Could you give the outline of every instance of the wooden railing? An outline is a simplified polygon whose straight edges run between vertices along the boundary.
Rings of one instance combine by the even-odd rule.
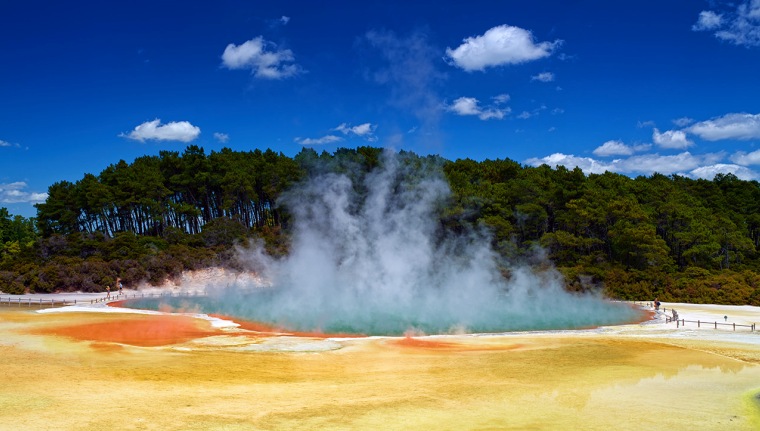
[[[727,326],[732,327],[735,332],[737,327],[742,328],[749,328],[751,332],[754,332],[756,328],[756,323],[752,323],[751,325],[731,323],[723,322],[723,323],[715,321],[711,322],[707,321],[695,320],[675,319],[666,316],[666,323],[676,322],[677,327],[685,326],[686,323],[696,323],[698,328],[700,328],[704,325],[706,327],[713,327],[714,329],[718,329],[718,326]]]
[[[705,327],[711,327],[715,329],[726,326],[731,327],[735,332],[737,327],[742,328],[749,328],[752,333],[756,330],[756,323],[748,324],[742,324],[723,322],[713,321],[691,320],[679,319],[676,311],[675,316],[665,316],[666,323],[676,323],[678,327],[684,326],[685,328],[686,323],[696,324],[698,328]],[[636,305],[640,305],[652,308],[654,308],[654,303],[651,301],[631,301]],[[664,313],[669,310],[665,307],[660,308]],[[672,307],[670,312],[673,312]]]
[[[19,306],[47,308],[76,305],[81,305],[103,303],[121,301],[129,299],[146,298],[175,297],[198,296],[206,296],[206,291],[175,292],[167,291],[169,292],[149,293],[114,294],[91,299],[49,299],[24,297],[16,297],[10,296],[4,297],[0,296],[0,305],[11,306]]]

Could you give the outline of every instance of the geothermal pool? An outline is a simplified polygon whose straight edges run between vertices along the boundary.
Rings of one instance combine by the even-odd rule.
[[[240,245],[237,255],[240,270],[245,274],[254,274],[258,281],[239,279],[232,283],[217,282],[205,286],[206,298],[154,299],[129,301],[125,306],[145,309],[200,312],[259,322],[292,331],[377,335],[479,333],[498,333],[510,331],[570,329],[626,323],[643,319],[639,311],[622,304],[608,302],[596,294],[576,294],[565,291],[565,282],[539,249],[521,252],[507,259],[494,251],[490,232],[486,226],[463,224],[457,229],[445,229],[440,218],[452,196],[439,165],[419,166],[392,152],[386,152],[379,167],[361,176],[326,172],[317,174],[285,192],[280,202],[293,216],[288,254],[278,257],[267,254],[262,243]]]
[[[313,303],[311,307],[288,308],[287,304],[301,301],[288,301],[287,293],[266,289],[258,292],[204,296],[147,298],[130,299],[120,304],[122,307],[162,311],[203,313],[263,324],[274,329],[286,331],[334,334],[381,335],[395,336],[413,334],[437,335],[441,334],[498,333],[517,331],[574,329],[622,324],[646,319],[644,311],[623,303],[610,302],[594,297],[576,296],[571,299],[563,298],[563,303],[554,305],[526,303],[523,307],[514,307],[512,301],[505,299],[482,303],[478,309],[456,309],[453,304],[440,303],[440,298],[420,298],[412,303],[389,306],[367,300],[363,305],[351,304],[351,308],[347,308],[339,301],[333,302]]]

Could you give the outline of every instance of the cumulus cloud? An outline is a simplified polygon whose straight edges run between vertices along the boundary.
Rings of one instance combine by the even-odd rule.
[[[517,116],[518,119],[528,119],[532,117],[538,116],[541,112],[547,109],[546,105],[542,105],[530,111],[523,111],[519,114]],[[561,108],[559,111],[553,110],[551,114],[559,114],[565,112]]]
[[[694,119],[687,117],[682,117],[671,121],[677,126],[680,127],[685,127],[694,122]]]
[[[730,139],[746,140],[755,139],[760,139],[760,114],[738,113],[731,113],[720,117],[696,123],[686,129],[690,133],[695,134],[703,139],[711,141]]]
[[[526,161],[527,165],[538,166],[545,164],[553,167],[560,166],[564,166],[569,169],[573,169],[578,166],[584,173],[588,174],[592,173],[599,174],[609,171],[614,171],[614,164],[601,162],[592,158],[582,157],[560,153],[555,153],[542,158],[531,158]]]
[[[481,120],[498,119],[502,119],[510,112],[510,108],[500,108],[492,107],[484,108],[479,106],[479,102],[476,98],[468,97],[460,97],[453,102],[448,108],[449,111],[461,116],[478,116]]]
[[[729,158],[733,163],[744,166],[751,165],[760,165],[760,149],[752,152],[748,153],[741,151],[735,153]]]
[[[343,139],[342,137],[334,135],[327,135],[320,138],[302,138],[298,137],[293,140],[302,145],[308,146],[309,145],[320,145],[342,141]]]
[[[39,203],[43,202],[47,199],[48,195],[47,193],[39,193],[26,191],[28,185],[24,182],[15,182],[11,183],[0,183],[0,203]]]
[[[0,147],[8,147],[12,146],[12,144],[6,141],[2,140],[0,140]]]
[[[587,174],[599,174],[607,171],[624,174],[633,174],[650,175],[654,173],[660,173],[666,175],[677,174],[694,177],[704,174],[709,166],[719,166],[724,155],[720,153],[710,153],[699,155],[694,155],[688,152],[673,155],[645,154],[605,162],[593,158],[581,157],[569,154],[557,153],[541,158],[532,158],[527,160],[526,164],[534,166],[545,164],[553,167],[562,165],[570,169],[578,167]],[[748,176],[751,170],[742,171],[742,175]]]
[[[688,139],[684,131],[676,130],[671,130],[660,133],[658,129],[654,127],[652,141],[662,148],[671,149],[684,149],[694,145],[693,141]]]
[[[361,137],[371,142],[377,141],[377,137],[373,134],[377,126],[370,123],[365,123],[355,126],[348,125],[347,123],[343,123],[331,130],[340,132],[346,135],[353,135]]]
[[[550,82],[554,81],[555,77],[553,73],[549,72],[543,72],[531,77],[531,81]]]
[[[535,115],[536,114],[526,111],[522,111],[521,113],[517,115],[517,118],[522,119],[527,119]]]
[[[215,132],[213,135],[214,139],[221,143],[227,143],[229,140],[229,135],[225,133],[223,133]]]
[[[506,25],[500,25],[487,30],[483,35],[465,38],[461,45],[454,49],[446,48],[446,55],[452,64],[466,71],[482,71],[489,67],[504,65],[517,64],[540,59],[551,55],[555,49],[561,45],[562,41],[558,40],[551,42],[535,42],[533,35],[530,31],[518,27]]]
[[[292,51],[288,49],[277,49],[276,44],[264,40],[262,35],[238,45],[228,44],[221,57],[223,66],[229,69],[249,69],[255,77],[263,79],[281,79],[291,77],[301,72],[301,67],[294,63],[294,57]]]
[[[492,101],[493,100],[495,104],[503,104],[508,102],[511,98],[509,94],[503,93],[505,94],[500,94],[492,97]]]
[[[637,123],[637,127],[640,128],[646,128],[653,127],[657,124],[653,121],[649,120],[645,121],[638,121]]]
[[[619,140],[610,140],[593,150],[593,154],[600,157],[619,156],[628,156],[632,155],[636,152],[643,151],[650,149],[652,145],[646,144],[642,144],[631,146],[626,144]]]
[[[722,24],[722,15],[719,15],[714,12],[710,11],[701,11],[699,15],[697,23],[692,26],[692,30],[696,31],[700,31],[711,30],[721,26]]]
[[[720,13],[713,11],[704,11],[700,12],[697,22],[692,26],[692,30],[697,31],[711,31],[717,38],[737,45],[741,45],[749,47],[756,47],[760,46],[760,0],[745,0],[737,5],[734,3],[728,3],[729,8],[736,6],[735,10],[730,9]]]
[[[759,177],[757,173],[745,167],[732,164],[713,164],[715,165],[703,166],[690,171],[689,176],[696,178],[701,178],[711,180],[718,174],[732,174],[743,180],[757,180]]]
[[[143,142],[147,140],[191,142],[197,138],[201,132],[200,128],[186,121],[170,122],[166,124],[161,124],[160,118],[155,120],[143,123],[135,127],[135,129],[128,134],[121,133],[119,136]]]
[[[723,158],[723,154],[707,153],[709,154],[695,155],[687,151],[678,154],[672,155],[647,154],[616,160],[614,170],[616,172],[629,174],[636,173],[644,174],[648,175],[657,172],[665,175],[676,174],[681,174],[707,164],[713,164]]]

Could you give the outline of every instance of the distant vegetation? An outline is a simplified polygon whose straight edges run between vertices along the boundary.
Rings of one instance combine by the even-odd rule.
[[[507,259],[528,259],[542,249],[565,276],[568,289],[576,291],[602,288],[607,295],[621,299],[650,299],[658,296],[660,300],[760,305],[760,183],[720,174],[711,181],[660,175],[633,178],[611,173],[586,175],[579,169],[528,167],[511,160],[454,161],[403,153],[406,163],[442,167],[453,194],[440,213],[440,232],[487,228],[492,234],[494,250]],[[37,205],[37,218],[28,219],[0,210],[0,290],[7,293],[71,291],[101,291],[119,276],[127,286],[145,281],[157,284],[186,270],[220,265],[234,267],[233,246],[253,237],[262,238],[272,254],[288,253],[289,214],[277,204],[279,195],[313,171],[326,169],[360,177],[382,162],[380,148],[341,149],[332,154],[305,149],[292,159],[269,150],[242,152],[226,149],[208,154],[195,145],[180,153],[167,151],[110,166],[97,175],[87,174],[76,183],[63,181],[50,186],[47,202]]]

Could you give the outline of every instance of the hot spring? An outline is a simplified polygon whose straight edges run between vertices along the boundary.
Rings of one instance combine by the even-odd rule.
[[[258,275],[263,282],[237,282],[206,286],[206,297],[130,300],[126,306],[158,310],[162,304],[176,310],[190,310],[260,322],[291,331],[380,335],[468,333],[493,333],[524,330],[569,329],[630,322],[641,318],[641,312],[623,304],[610,302],[595,294],[576,294],[565,291],[560,273],[551,269],[533,270],[530,266],[505,262],[493,251],[487,230],[474,228],[469,232],[453,233],[442,228],[440,213],[450,197],[450,191],[439,166],[425,159],[412,160],[386,150],[379,167],[366,174],[341,173],[324,168],[283,195],[280,203],[288,209],[293,218],[291,246],[287,257],[277,258],[267,255],[260,243],[238,249],[238,257],[243,268]]]

